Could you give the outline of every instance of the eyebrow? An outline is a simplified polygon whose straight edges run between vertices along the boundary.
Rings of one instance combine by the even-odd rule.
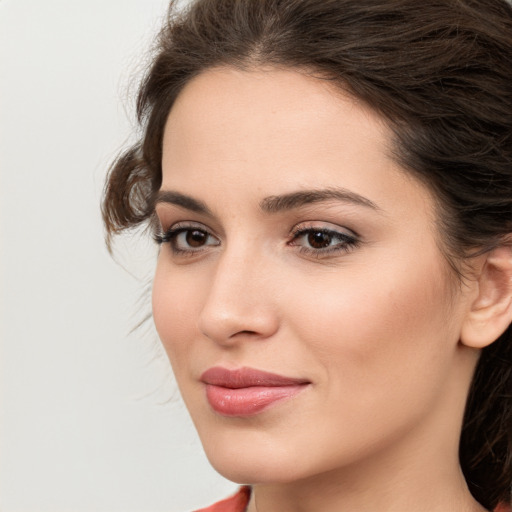
[[[336,200],[370,208],[379,212],[380,209],[374,202],[358,194],[343,188],[328,188],[324,189],[303,190],[282,195],[271,196],[264,199],[260,202],[260,208],[267,213],[275,213],[292,209],[298,208],[302,206],[314,203],[332,200]]]
[[[160,190],[156,194],[152,201],[153,205],[153,209],[159,203],[166,203],[173,204],[191,211],[212,217],[214,215],[204,202],[187,195],[185,195],[175,191],[165,190],[164,191]]]
[[[376,204],[367,198],[356,193],[343,188],[328,188],[326,189],[319,189],[303,190],[280,195],[270,196],[263,199],[259,204],[261,210],[267,213],[276,213],[298,208],[310,204],[332,200],[340,201],[366,207],[377,211],[381,210]],[[203,201],[194,198],[175,191],[167,190],[159,190],[153,199],[153,207],[160,203],[167,203],[175,205],[197,213],[212,217],[214,216],[212,212]]]

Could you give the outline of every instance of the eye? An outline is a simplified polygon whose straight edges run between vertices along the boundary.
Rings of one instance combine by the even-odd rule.
[[[202,227],[193,226],[175,225],[164,233],[155,235],[155,241],[160,244],[169,243],[171,248],[174,253],[195,253],[200,251],[209,246],[217,246],[221,242],[206,229]]]
[[[335,240],[335,236],[331,233],[323,231],[311,231],[306,234],[307,244],[308,242],[309,246],[315,249],[323,249],[330,246],[333,242]]]
[[[318,256],[339,252],[346,252],[356,246],[359,242],[356,235],[330,229],[318,227],[303,227],[295,230],[292,235],[292,239],[288,245],[300,247],[300,251]]]

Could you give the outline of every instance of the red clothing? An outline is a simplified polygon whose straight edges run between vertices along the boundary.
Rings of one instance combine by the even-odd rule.
[[[250,486],[243,486],[235,495],[219,502],[209,507],[194,511],[197,512],[245,512],[247,506],[250,498]],[[512,512],[512,509],[509,505],[501,504],[493,512]]]
[[[247,506],[249,501],[251,490],[249,486],[243,486],[236,494],[231,497],[221,501],[209,507],[205,508],[195,511],[196,512],[245,512]]]

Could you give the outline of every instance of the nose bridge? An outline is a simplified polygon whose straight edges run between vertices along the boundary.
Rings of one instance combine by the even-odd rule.
[[[272,283],[269,279],[269,269],[261,252],[256,250],[252,244],[237,243],[226,249],[219,257],[209,286],[209,290],[199,320],[199,327],[206,336],[220,343],[231,343],[240,334],[250,335],[254,338],[264,338],[273,334],[277,328],[277,312],[272,303]]]

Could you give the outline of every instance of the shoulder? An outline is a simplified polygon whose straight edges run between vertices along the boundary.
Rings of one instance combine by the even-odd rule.
[[[250,486],[242,486],[236,494],[215,504],[208,507],[197,510],[194,512],[243,512],[245,511],[249,501],[251,490]]]

